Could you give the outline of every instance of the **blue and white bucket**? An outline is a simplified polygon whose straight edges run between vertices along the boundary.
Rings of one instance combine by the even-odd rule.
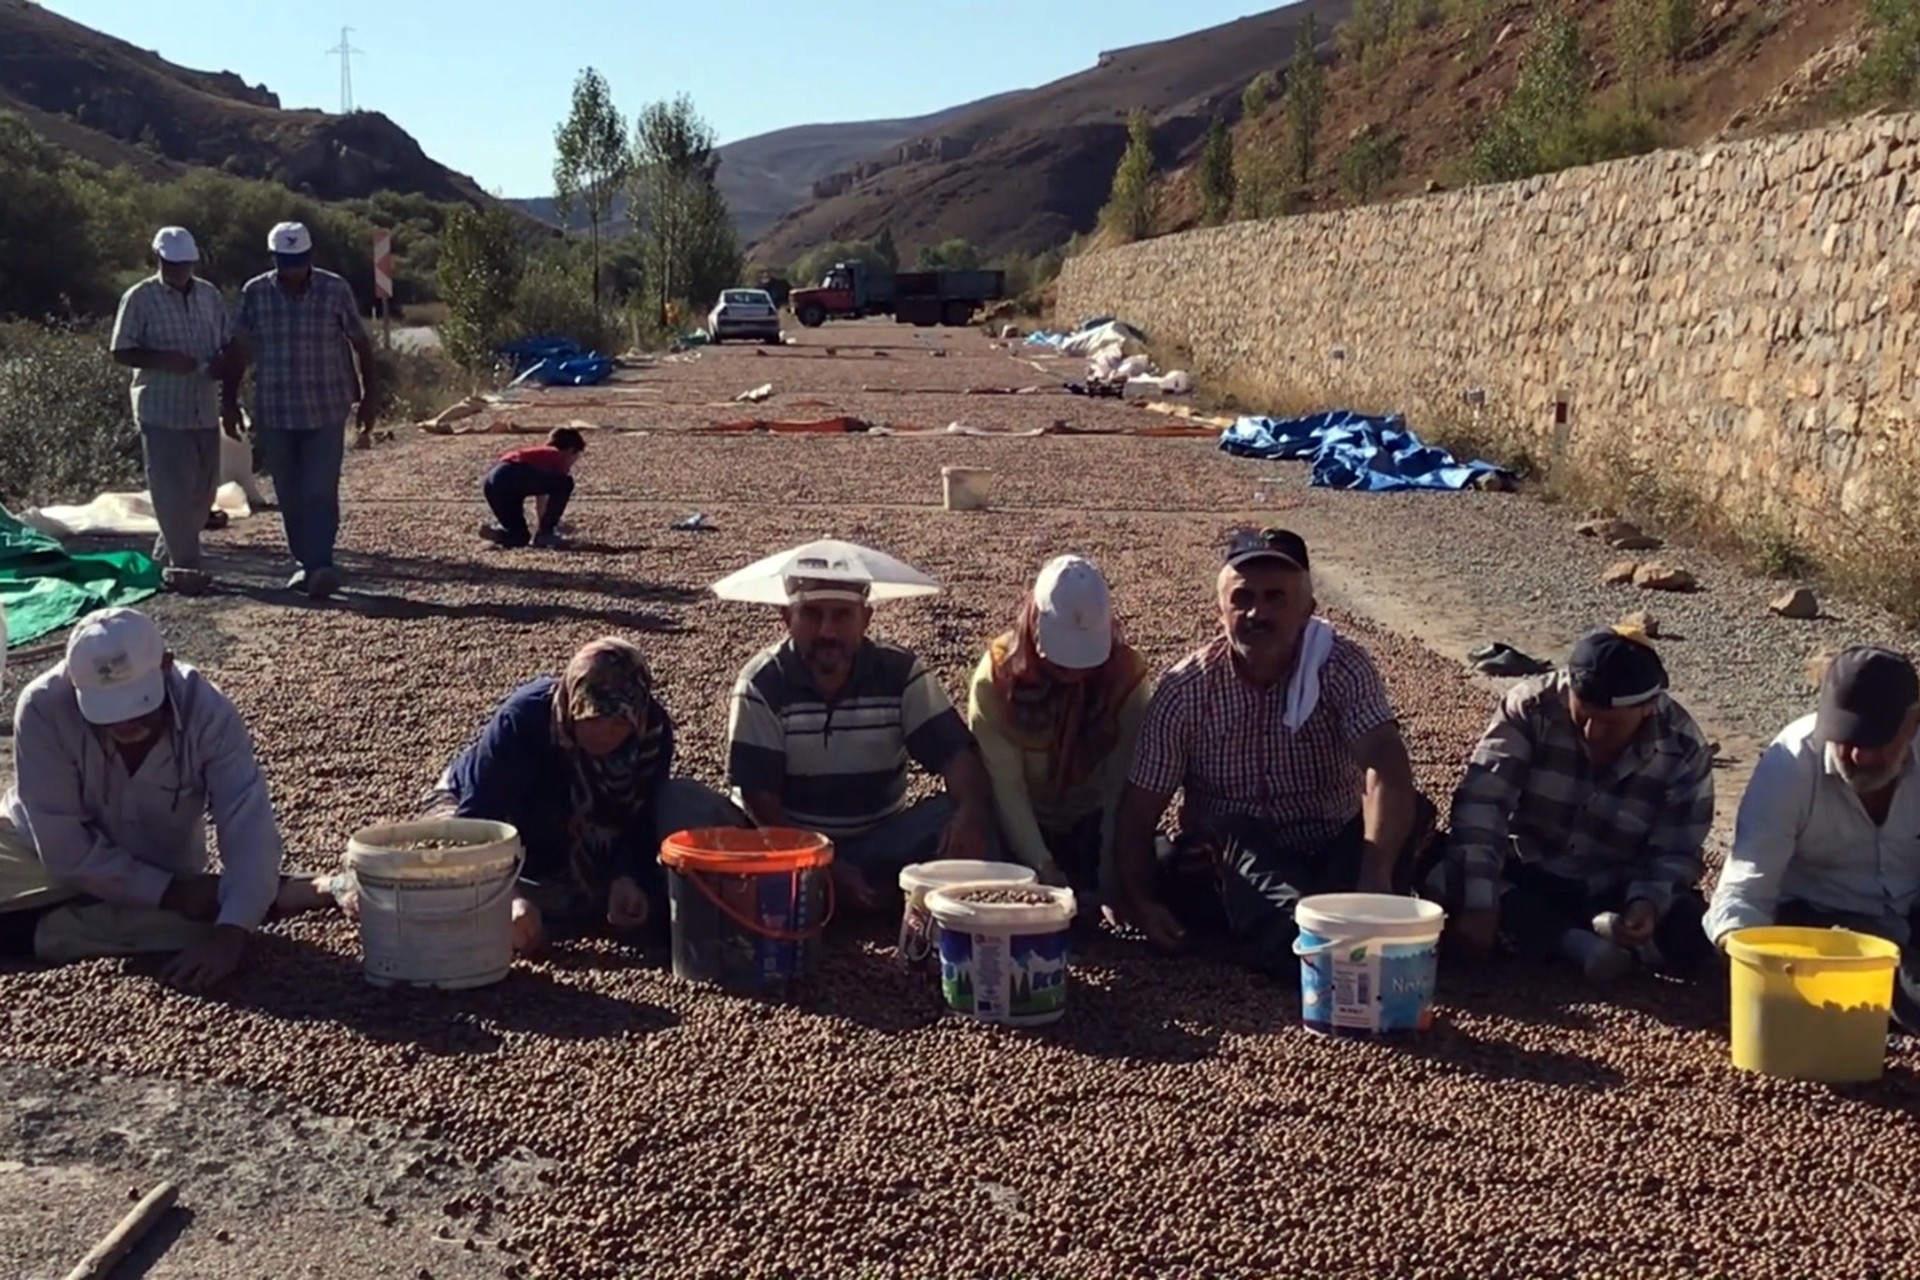
[[[968,882],[930,890],[925,903],[937,926],[943,995],[949,1007],[984,1022],[1036,1027],[1056,1021],[1065,1013],[1068,995],[1070,929],[1076,914],[1076,898],[1070,889],[1033,884]]]
[[[1431,1025],[1437,970],[1437,949],[1446,912],[1436,904],[1408,896],[1356,893],[1307,896],[1296,904],[1295,919],[1300,932],[1293,949],[1301,961],[1302,1020],[1308,1030],[1325,1035],[1372,1038],[1427,1030]]]

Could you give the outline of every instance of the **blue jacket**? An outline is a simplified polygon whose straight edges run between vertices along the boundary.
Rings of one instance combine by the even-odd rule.
[[[572,771],[564,755],[553,744],[552,703],[558,680],[543,676],[518,688],[501,704],[481,734],[449,767],[446,783],[457,800],[456,816],[506,822],[518,828],[526,857],[524,876],[535,881],[564,879],[568,873],[567,830],[571,807]],[[651,712],[665,728],[653,776],[643,791],[649,801],[634,812],[616,849],[611,875],[648,876],[654,864],[652,798],[670,775],[674,745],[672,722],[656,699]]]

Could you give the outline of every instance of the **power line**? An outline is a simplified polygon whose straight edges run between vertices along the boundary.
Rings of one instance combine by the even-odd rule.
[[[340,45],[327,51],[329,56],[337,56],[340,61],[340,79],[341,114],[351,114],[354,110],[351,69],[351,56],[365,52],[350,45],[350,34],[353,28],[342,26]]]

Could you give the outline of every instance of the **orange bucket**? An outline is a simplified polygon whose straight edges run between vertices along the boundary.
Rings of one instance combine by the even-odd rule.
[[[659,857],[668,874],[674,975],[741,994],[785,996],[814,970],[818,938],[832,916],[832,842],[817,833],[793,828],[700,828],[673,833],[662,842]]]

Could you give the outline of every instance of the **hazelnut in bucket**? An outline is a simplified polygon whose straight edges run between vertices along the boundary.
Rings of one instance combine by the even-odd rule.
[[[365,827],[349,838],[345,862],[358,896],[364,975],[376,986],[406,985],[455,989],[485,986],[504,978],[512,963],[511,901],[524,857],[518,831],[510,824],[472,819],[433,819]]]
[[[943,994],[949,1007],[983,1021],[1028,1026],[1054,1022],[1066,1012],[1069,932],[1077,910],[1072,890],[1032,884],[974,882],[945,886],[928,892],[926,902],[937,929]]]

